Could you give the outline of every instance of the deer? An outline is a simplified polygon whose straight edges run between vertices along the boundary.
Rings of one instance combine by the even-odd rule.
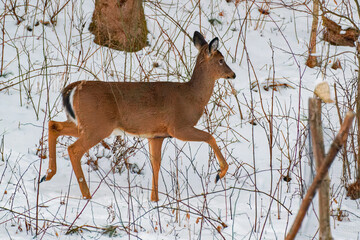
[[[68,147],[68,154],[83,198],[88,200],[92,197],[84,177],[81,165],[81,158],[88,150],[112,134],[125,133],[148,139],[150,160],[153,174],[152,178],[151,201],[159,202],[158,185],[158,180],[161,163],[161,150],[164,139],[170,137],[185,141],[196,141],[208,143],[214,152],[220,167],[216,176],[215,183],[225,176],[228,169],[228,165],[219,148],[214,137],[210,134],[194,127],[201,117],[212,94],[216,80],[222,78],[235,79],[236,75],[226,63],[222,54],[218,50],[219,40],[216,36],[209,44],[200,32],[195,31],[192,42],[199,51],[191,79],[187,82],[117,82],[95,81],[78,81],[70,84],[61,91],[63,104],[67,117],[67,121],[61,122],[49,120],[48,125],[48,138],[49,160],[48,168],[41,181],[49,181],[56,173],[56,143],[59,136],[66,135],[76,137],[76,141]]]

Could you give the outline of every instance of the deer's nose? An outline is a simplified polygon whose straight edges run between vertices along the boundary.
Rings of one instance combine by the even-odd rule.
[[[236,78],[236,74],[234,72],[233,74],[227,77],[227,79],[235,79]]]

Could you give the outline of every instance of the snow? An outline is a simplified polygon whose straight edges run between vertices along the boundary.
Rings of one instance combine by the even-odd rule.
[[[322,69],[305,66],[312,16],[309,10],[313,7],[296,1],[270,2],[270,15],[259,14],[258,8],[266,6],[262,2],[240,1],[235,4],[220,0],[200,1],[200,9],[197,1],[145,1],[144,5],[150,46],[134,54],[110,50],[92,43],[93,37],[88,30],[94,6],[92,0],[71,0],[58,15],[56,26],[34,25],[36,21],[49,19],[57,5],[62,6],[68,1],[51,1],[44,12],[43,2],[31,1],[28,10],[19,5],[16,10],[19,16],[24,15],[24,21],[17,25],[17,20],[9,11],[5,18],[1,17],[1,24],[5,23],[4,74],[0,79],[0,239],[111,239],[116,237],[131,239],[283,239],[289,230],[298,210],[303,196],[313,177],[308,138],[307,117],[308,99],[317,83],[326,81],[330,83],[333,99],[335,96],[333,86],[336,82],[342,117],[351,106],[347,99],[354,99],[355,88],[351,82],[357,75],[353,48],[328,46],[318,34],[318,55],[323,57]],[[147,141],[128,136],[120,142],[113,137],[104,140],[117,149],[109,150],[100,144],[83,157],[82,167],[93,198],[89,200],[83,200],[67,154],[67,147],[75,140],[70,137],[60,137],[57,146],[57,173],[51,180],[38,184],[39,178],[45,174],[48,165],[47,140],[47,120],[65,121],[66,117],[61,105],[60,92],[65,85],[80,80],[124,81],[124,75],[127,81],[187,81],[194,66],[197,50],[184,32],[190,35],[201,28],[207,41],[219,36],[221,50],[227,63],[238,76],[235,80],[219,79],[205,114],[196,126],[213,134],[230,167],[225,178],[215,185],[214,181],[219,166],[208,144],[168,139],[164,141],[159,182],[160,201],[156,203],[150,201],[152,175]],[[345,198],[342,157],[340,153],[329,172],[331,180],[331,229],[334,239],[360,239],[360,202]],[[318,205],[315,197],[296,239],[318,239]],[[323,105],[323,120],[326,150],[340,126],[335,104]],[[291,87],[279,87],[278,91],[266,90],[262,87],[274,80]],[[348,182],[354,181],[355,165],[351,146],[347,146],[352,177]],[[268,119],[273,116],[273,135],[272,156],[269,148],[270,130]],[[331,70],[329,60],[334,61],[335,57],[340,59],[343,69]],[[86,164],[88,160],[98,160],[98,171]],[[339,8],[331,0],[327,6],[343,13],[345,8]],[[290,182],[282,181],[289,169]],[[118,167],[113,165],[117,159],[121,160]],[[207,19],[219,20],[212,25]],[[110,226],[117,228],[112,236]],[[159,68],[152,68],[155,62],[159,64]],[[244,118],[240,119],[239,105]],[[131,167],[125,168],[124,159]],[[232,94],[232,85],[238,99]],[[65,234],[72,229],[73,234]],[[253,119],[256,125],[249,124]],[[353,3],[351,10],[356,11]]]

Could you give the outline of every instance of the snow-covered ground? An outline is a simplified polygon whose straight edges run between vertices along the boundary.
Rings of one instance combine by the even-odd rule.
[[[0,239],[103,239],[117,237],[131,239],[283,239],[289,230],[298,210],[303,196],[313,177],[307,122],[308,101],[317,82],[328,81],[334,98],[334,82],[337,86],[340,113],[343,117],[350,105],[354,110],[355,88],[351,81],[356,77],[355,48],[330,46],[321,39],[323,26],[319,25],[318,52],[323,61],[321,68],[309,69],[305,64],[312,20],[312,1],[240,1],[228,3],[224,0],[202,1],[144,1],[150,46],[136,53],[124,53],[95,45],[88,29],[94,7],[93,0],[47,1],[24,1],[15,7],[15,14],[25,19],[18,25],[10,0],[3,0],[0,5],[1,37],[0,48],[3,65],[3,74],[0,78]],[[83,168],[91,193],[95,193],[91,201],[83,200],[67,154],[67,148],[75,139],[61,136],[57,145],[57,159],[58,171],[52,180],[38,184],[39,179],[47,170],[47,123],[49,119],[64,121],[66,117],[61,105],[60,92],[65,85],[78,80],[129,81],[164,81],[181,82],[188,81],[195,62],[197,51],[188,35],[192,36],[195,31],[201,31],[209,42],[214,36],[220,39],[220,50],[237,76],[234,80],[219,79],[205,113],[196,126],[213,134],[230,166],[224,179],[214,184],[218,163],[210,147],[206,143],[185,142],[175,139],[165,139],[159,185],[160,202],[156,203],[149,201],[152,175],[147,141],[130,136],[112,137],[105,139],[111,150],[100,144],[83,157]],[[343,177],[343,158],[341,154],[330,169],[331,187],[331,229],[334,239],[360,239],[360,213],[359,202],[345,198],[344,182],[351,183],[355,176],[355,166],[352,154],[353,146],[348,145],[350,179]],[[325,143],[327,148],[339,128],[338,112],[334,104],[323,105],[323,120]],[[318,206],[316,197],[304,221],[297,239],[318,239]],[[352,17],[355,23],[359,22],[356,6],[329,0],[324,4],[337,13]],[[57,16],[56,25],[44,25],[56,11],[66,5]],[[336,58],[340,60],[343,69],[334,70],[329,67]],[[345,26],[351,26],[347,20],[328,15]],[[281,86],[264,90],[273,80]],[[268,9],[269,14],[261,14],[260,9]],[[98,166],[85,164],[97,160]],[[289,174],[291,180],[287,183],[283,178]]]

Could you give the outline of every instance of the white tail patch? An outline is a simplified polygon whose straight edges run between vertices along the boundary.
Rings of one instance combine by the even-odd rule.
[[[76,114],[73,107],[74,95],[77,88],[78,87],[74,87],[71,91],[69,97],[69,101],[71,108],[75,115],[76,118],[76,115]],[[73,122],[77,125],[78,124],[76,119],[75,120],[67,110],[66,108],[66,113],[69,120]]]

